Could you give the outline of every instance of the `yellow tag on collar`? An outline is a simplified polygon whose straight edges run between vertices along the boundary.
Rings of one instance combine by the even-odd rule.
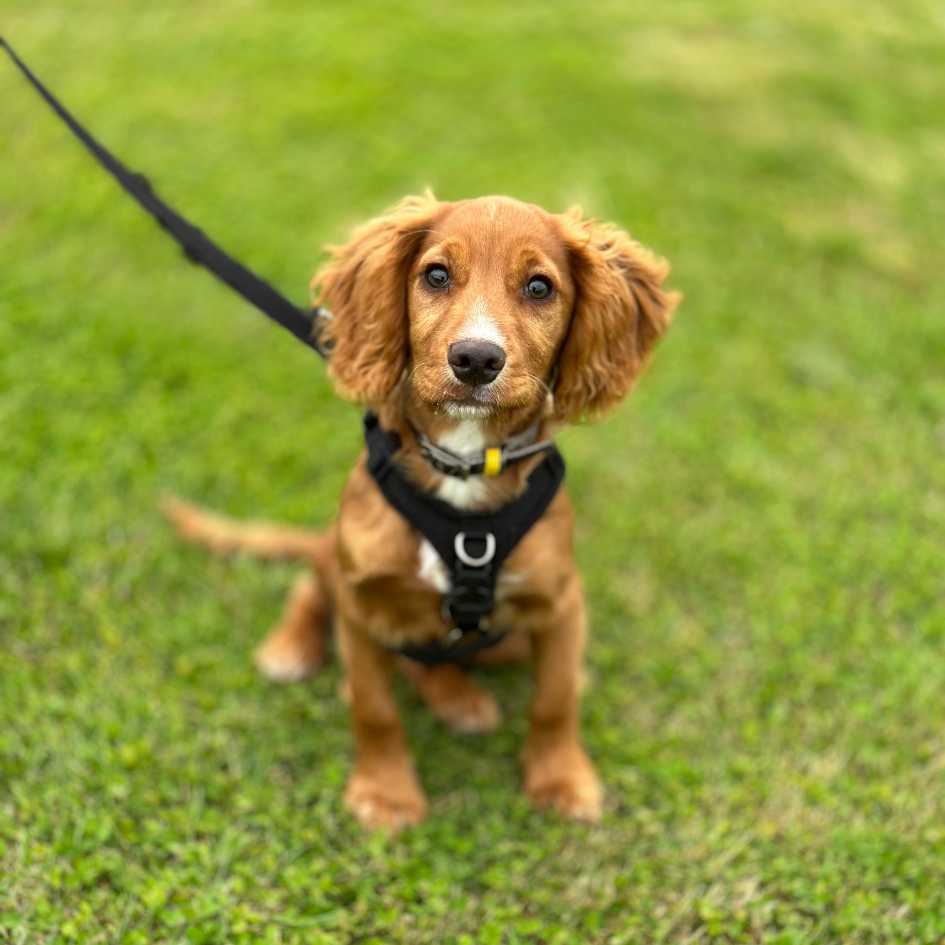
[[[486,449],[484,453],[484,465],[483,474],[488,477],[493,477],[498,475],[502,469],[502,450],[498,447],[492,447]]]

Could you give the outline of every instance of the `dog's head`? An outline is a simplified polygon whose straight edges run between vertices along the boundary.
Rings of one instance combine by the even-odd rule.
[[[334,345],[329,368],[342,394],[366,403],[381,404],[404,380],[412,396],[432,409],[458,417],[500,417],[539,409],[552,391],[554,418],[564,421],[602,412],[628,393],[656,341],[667,327],[678,296],[661,288],[669,267],[616,227],[583,218],[577,209],[559,216],[503,196],[443,203],[430,196],[408,197],[386,214],[357,229],[348,243],[336,248],[313,282],[318,301],[334,313],[327,332]]]

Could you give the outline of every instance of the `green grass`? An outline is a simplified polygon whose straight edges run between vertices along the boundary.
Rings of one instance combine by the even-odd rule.
[[[293,568],[213,559],[175,542],[155,511],[158,494],[169,489],[234,513],[325,524],[359,445],[356,410],[335,400],[318,362],[180,256],[83,153],[5,61],[0,74],[0,941],[108,943],[812,943],[941,942],[945,937],[945,463],[945,18],[937,0],[816,2],[423,4],[97,3],[5,0],[0,30],[104,140],[231,249],[303,301],[322,246],[406,192],[431,184],[446,198],[503,191],[559,209],[576,200],[669,256],[686,299],[645,383],[611,419],[562,436],[579,513],[578,547],[593,615],[585,737],[609,791],[604,823],[587,829],[533,813],[519,792],[517,759],[529,686],[524,669],[491,675],[508,717],[500,734],[479,740],[450,736],[403,692],[411,740],[433,805],[428,823],[393,840],[361,834],[339,802],[352,748],[334,666],[310,683],[281,689],[256,676],[248,655],[278,611]]]

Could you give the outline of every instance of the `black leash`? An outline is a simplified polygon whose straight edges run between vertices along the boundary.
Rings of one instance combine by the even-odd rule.
[[[495,512],[462,511],[418,490],[404,475],[393,458],[401,446],[398,434],[382,430],[375,415],[369,413],[364,420],[370,472],[387,501],[432,544],[449,571],[451,588],[444,598],[444,611],[455,627],[444,641],[404,645],[399,652],[423,663],[466,662],[474,653],[498,643],[506,634],[489,626],[488,619],[494,609],[496,581],[502,564],[552,501],[564,477],[564,461],[551,441],[483,450],[481,457],[462,457],[423,438],[420,442],[422,454],[438,470],[452,476],[496,475],[508,465],[544,451],[545,459],[530,473],[524,493]],[[18,69],[97,161],[115,178],[124,190],[179,244],[189,260],[207,270],[325,359],[331,347],[319,339],[330,313],[321,308],[299,309],[273,287],[222,250],[199,229],[162,200],[144,175],[131,171],[88,132],[30,70],[1,36],[0,42]]]
[[[205,268],[266,315],[323,357],[327,357],[327,346],[320,343],[318,337],[328,313],[321,309],[308,310],[297,307],[272,286],[241,264],[218,246],[201,230],[174,210],[156,194],[150,182],[144,175],[131,171],[92,136],[71,114],[31,71],[1,36],[0,43],[23,75],[100,164],[113,176],[127,193],[178,243],[189,260]]]

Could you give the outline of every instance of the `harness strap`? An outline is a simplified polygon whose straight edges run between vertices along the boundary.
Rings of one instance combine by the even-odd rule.
[[[560,487],[565,471],[564,460],[553,444],[547,449],[545,459],[530,473],[523,494],[496,510],[490,512],[461,510],[418,489],[406,476],[393,457],[402,448],[399,434],[381,429],[376,414],[368,413],[364,419],[365,438],[368,451],[368,470],[390,505],[427,539],[440,556],[450,576],[450,589],[444,596],[444,612],[455,624],[446,640],[424,645],[411,644],[398,648],[398,652],[427,663],[455,662],[500,641],[506,634],[489,629],[487,621],[494,607],[496,583],[501,566],[523,537],[545,512]]]
[[[89,133],[31,71],[1,36],[0,44],[27,80],[93,156],[117,181],[128,194],[178,243],[189,260],[202,266],[265,314],[323,357],[327,357],[327,347],[319,342],[318,336],[328,314],[319,308],[309,311],[297,307],[272,286],[229,255],[193,224],[173,209],[156,194],[149,180],[143,175],[130,170]]]

